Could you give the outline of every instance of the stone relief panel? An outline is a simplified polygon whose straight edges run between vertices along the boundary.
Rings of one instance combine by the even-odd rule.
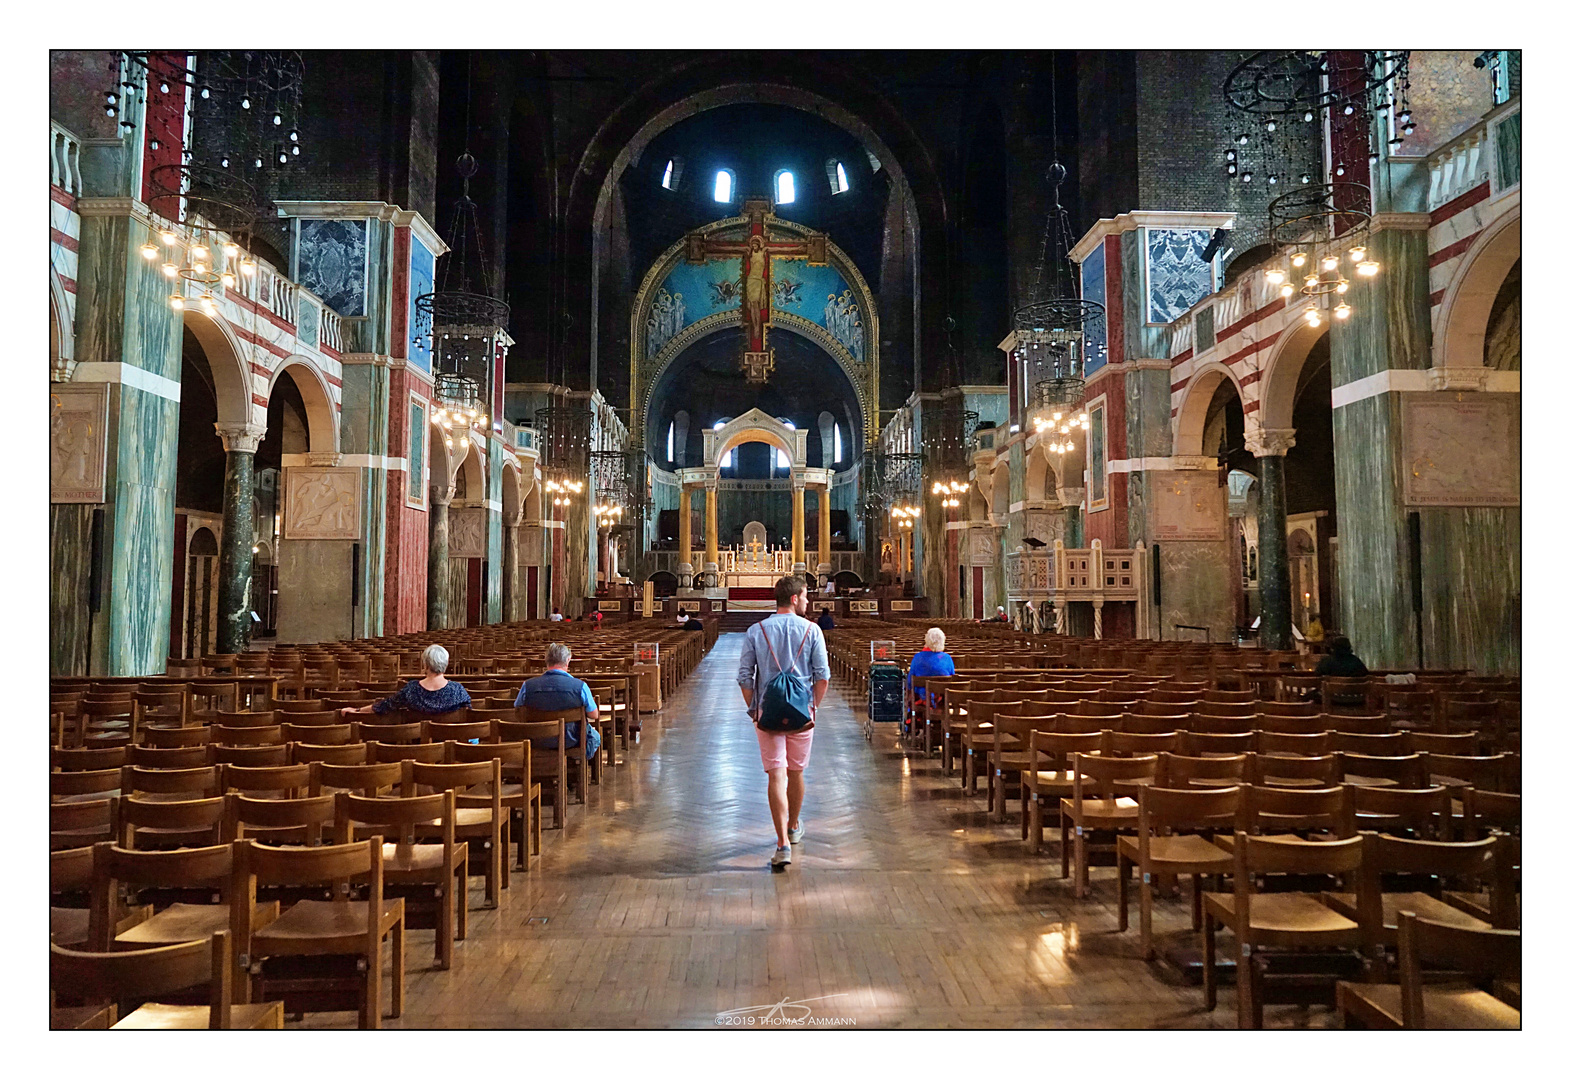
[[[1411,506],[1520,506],[1520,399],[1515,394],[1403,394],[1402,403],[1404,500]]]
[[[285,470],[285,538],[292,540],[357,540],[361,534],[361,478],[359,469],[348,467],[295,467]]]
[[[297,338],[301,346],[313,349],[319,348],[320,340],[320,310],[317,305],[304,297],[300,297],[297,310]]]
[[[1218,541],[1226,538],[1228,489],[1218,485],[1215,472],[1198,470],[1155,472],[1148,475],[1147,488],[1153,523],[1151,537],[1152,541]]]
[[[545,530],[538,526],[525,525],[519,532],[519,560],[522,565],[540,565],[544,560],[544,536]]]
[[[967,564],[974,566],[992,567],[997,564],[999,549],[998,535],[992,528],[971,528],[966,531],[967,541]]]
[[[51,503],[100,503],[104,502],[107,446],[106,433],[109,383],[61,383],[51,387],[50,442]]]
[[[485,558],[487,553],[486,509],[482,507],[454,507],[449,512],[449,558]]]
[[[1055,541],[1064,539],[1064,514],[1057,511],[1026,511],[1024,519],[1024,536],[1029,539],[1035,539],[1051,549]]]

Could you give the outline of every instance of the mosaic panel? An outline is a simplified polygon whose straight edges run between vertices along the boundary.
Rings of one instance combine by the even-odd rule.
[[[300,220],[298,233],[296,280],[344,318],[366,315],[368,259],[368,222],[363,220]]]
[[[1085,259],[1081,266],[1082,298],[1106,306],[1105,245],[1098,245]],[[1107,328],[1105,318],[1102,323],[1087,330],[1085,343],[1086,351],[1085,374],[1089,375],[1106,363],[1107,355]],[[1109,313],[1108,317],[1119,317]]]
[[[1212,236],[1208,229],[1146,229],[1146,246],[1148,289],[1147,322],[1155,324],[1171,323],[1215,290],[1214,264],[1201,258]]]

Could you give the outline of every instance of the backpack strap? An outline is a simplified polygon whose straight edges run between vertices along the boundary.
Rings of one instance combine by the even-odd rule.
[[[764,623],[759,623],[760,635],[764,640],[773,662],[779,672],[785,670],[779,663],[774,653],[766,631],[762,629]],[[810,628],[808,629],[795,653],[791,655],[792,661],[792,666],[790,670],[793,675],[797,674],[796,662],[810,635]]]

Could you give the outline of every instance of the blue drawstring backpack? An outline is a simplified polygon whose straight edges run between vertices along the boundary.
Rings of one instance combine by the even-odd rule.
[[[779,672],[765,687],[759,706],[758,727],[762,730],[775,733],[790,733],[808,730],[813,726],[811,685],[807,677],[796,670],[796,662],[810,635],[810,628],[804,631],[802,642],[793,656],[790,671],[783,669],[774,653],[767,634],[760,627],[760,634]]]

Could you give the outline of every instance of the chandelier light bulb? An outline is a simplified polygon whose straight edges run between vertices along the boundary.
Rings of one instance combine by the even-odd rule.
[[[1379,263],[1374,261],[1366,260],[1359,263],[1356,271],[1360,276],[1369,277],[1376,276],[1379,270]]]
[[[263,161],[260,157],[254,158],[254,168],[261,169],[263,165]]]
[[[1303,120],[1306,122],[1313,122],[1315,114],[1312,110],[1306,110],[1303,116]]]
[[[1345,294],[1349,288],[1349,283],[1344,279],[1338,281],[1335,291],[1339,294]]]
[[[200,98],[207,101],[210,97],[210,88],[203,86],[200,91]]]
[[[1277,126],[1275,120],[1267,121],[1266,130],[1269,132],[1274,132]]]
[[[1280,294],[1284,299],[1289,298],[1293,295],[1294,289],[1293,285],[1289,283],[1284,283],[1280,290]]]
[[[1234,177],[1237,173],[1237,166],[1233,164],[1229,164],[1227,167],[1227,174]]]
[[[213,299],[210,294],[204,294],[200,299],[201,305],[208,314],[214,314],[217,310]]]
[[[1287,276],[1281,268],[1273,267],[1266,272],[1265,277],[1267,282],[1273,286],[1280,286]]]
[[[1333,310],[1336,317],[1341,320],[1348,318],[1352,309],[1344,301]]]
[[[1268,185],[1275,185],[1278,181],[1278,177],[1274,174],[1270,174],[1268,177]]]
[[[1317,275],[1311,274],[1304,279],[1304,286],[1307,288],[1313,288],[1319,285],[1319,279]]]
[[[158,250],[157,246],[150,242],[143,244],[140,249],[142,255],[145,259],[150,261],[156,258],[158,254]]]
[[[178,239],[177,235],[173,230],[165,229],[160,231],[160,237],[163,243],[167,246],[172,246],[176,244]]]
[[[451,449],[453,448],[453,440],[450,438],[445,438],[445,444],[446,448]]]
[[[220,157],[220,166],[226,169],[229,167],[230,163],[229,155],[225,154]]]
[[[1361,246],[1357,246],[1350,249],[1348,253],[1349,260],[1354,263],[1359,263],[1363,261],[1366,255],[1366,249]]]
[[[1060,411],[1055,411],[1053,414],[1053,420],[1056,422],[1061,420],[1064,414]]]
[[[299,143],[299,134],[298,130],[291,130],[288,136],[291,143]]]
[[[232,259],[237,257],[239,253],[239,248],[237,244],[231,241],[225,243],[223,248],[226,259]]]
[[[1340,177],[1344,175],[1345,169],[1342,164],[1338,164],[1335,170],[1335,174]]]
[[[167,278],[172,279],[176,277],[178,273],[178,269],[177,265],[171,262],[165,262],[162,267],[162,271]]]
[[[281,126],[282,122],[281,114],[274,112],[272,119],[272,123],[276,126]]]
[[[248,111],[251,107],[251,105],[249,97],[242,97],[241,108]]]
[[[1239,145],[1246,145],[1248,142],[1248,138],[1247,134],[1240,133],[1236,138]]]
[[[1242,179],[1244,183],[1252,182],[1253,176],[1252,171],[1245,170],[1242,175]]]
[[[291,154],[294,156],[298,156],[300,152],[300,149],[298,145],[293,145],[291,148]]]
[[[1307,261],[1306,255],[1302,252],[1295,252],[1290,260],[1293,267],[1303,267]]]
[[[233,274],[225,271],[220,278],[222,285],[226,288],[232,288],[236,284],[236,280]]]
[[[161,146],[160,140],[155,136],[149,141],[149,148],[154,151],[160,150]]]
[[[1317,308],[1311,307],[1305,311],[1304,315],[1307,322],[1311,325],[1318,325],[1320,318],[1319,312]]]
[[[178,294],[175,294],[170,297],[170,306],[177,311],[182,311],[185,306],[183,297]]]
[[[1322,269],[1328,272],[1336,270],[1339,264],[1339,258],[1334,255],[1328,255],[1322,258],[1321,263]]]
[[[1343,110],[1344,115],[1350,116],[1354,114],[1355,108],[1353,104],[1350,102],[1345,104]]]
[[[253,277],[256,272],[256,264],[254,260],[248,257],[241,261],[241,270],[244,275]]]

